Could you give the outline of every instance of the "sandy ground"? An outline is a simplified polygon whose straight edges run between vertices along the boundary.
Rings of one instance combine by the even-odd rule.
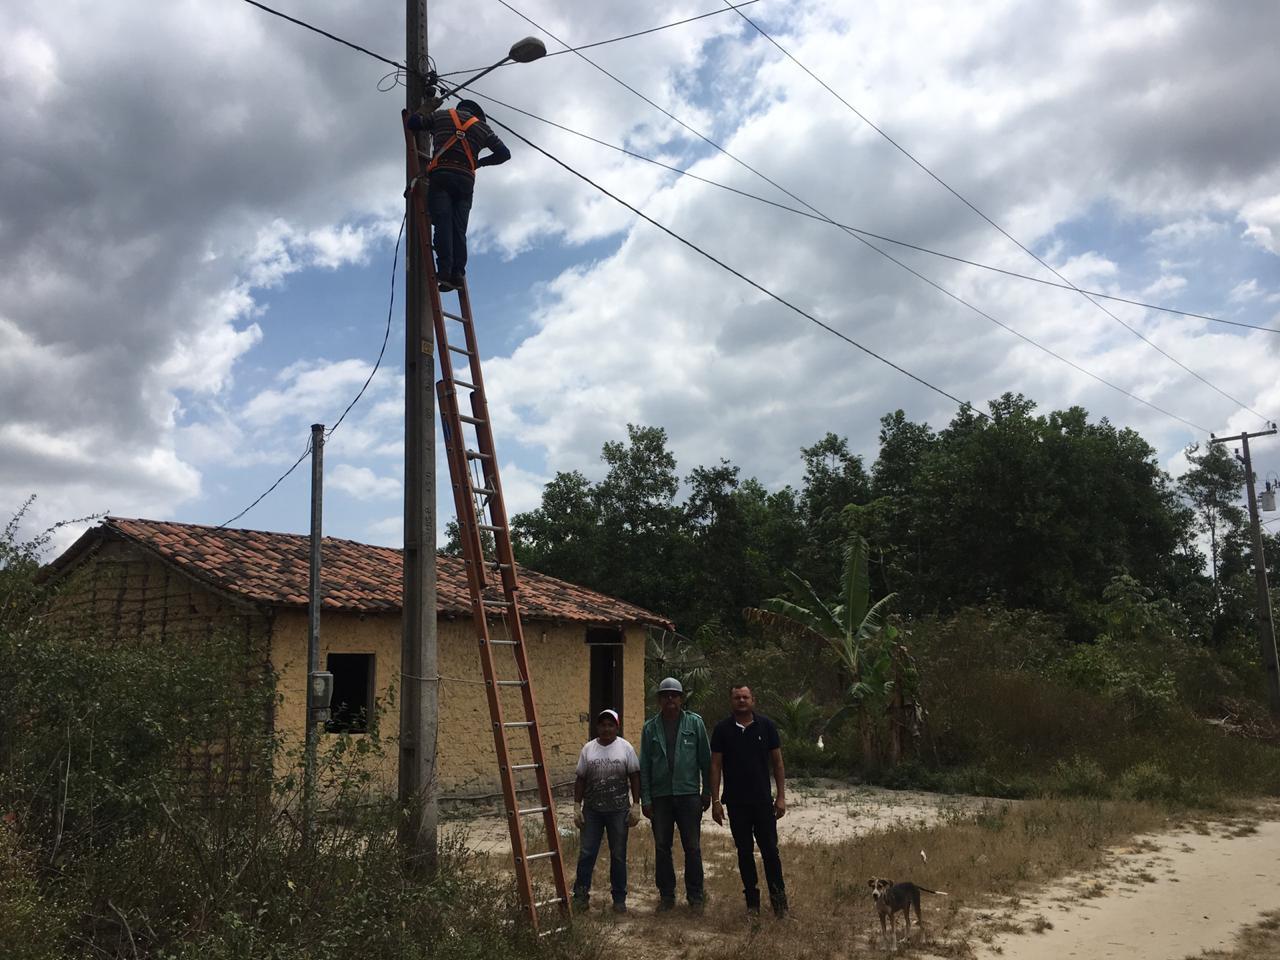
[[[875,829],[887,829],[900,825],[929,825],[947,817],[978,809],[985,802],[983,798],[905,791],[894,791],[873,787],[853,787],[829,781],[813,780],[789,785],[787,815],[779,824],[779,840],[784,843],[823,843]],[[508,855],[510,842],[505,820],[501,815],[494,814],[472,819],[452,821],[444,825],[444,831],[464,838],[467,846],[478,853]],[[563,801],[557,806],[561,833],[572,831],[573,809],[571,801]],[[703,824],[704,836],[722,834],[728,839],[728,828],[714,825],[708,812]]]
[[[1240,824],[1210,824],[1208,834],[1189,830],[1140,838],[1132,845],[1114,852],[1103,871],[1059,883],[1026,900],[1006,914],[992,914],[986,922],[1010,920],[1025,927],[1027,932],[998,935],[989,945],[977,947],[976,956],[985,960],[998,956],[1005,960],[1057,960],[1061,958],[1125,958],[1129,960],[1175,960],[1198,956],[1204,949],[1230,949],[1240,928],[1257,921],[1262,912],[1280,908],[1280,810],[1269,809],[1253,834],[1241,835]],[[1053,926],[1037,934],[1038,918],[1048,921]]]

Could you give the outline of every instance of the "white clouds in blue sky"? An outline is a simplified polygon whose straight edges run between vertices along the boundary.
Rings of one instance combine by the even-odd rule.
[[[384,334],[392,246],[402,211],[401,91],[378,93],[383,66],[235,1],[107,5],[65,1],[0,10],[0,346],[0,508],[39,492],[38,523],[98,511],[218,523],[240,510],[305,449],[310,422],[333,422],[367,375]],[[1280,12],[1273,3],[1138,2],[760,2],[748,10],[810,67],[972,201],[1077,284],[1248,322],[1280,325],[1280,65],[1274,55]],[[598,449],[632,422],[666,426],[683,469],[727,457],[771,485],[797,481],[797,449],[833,429],[873,457],[878,416],[897,407],[940,426],[954,406],[816,328],[690,252],[515,141],[513,162],[481,172],[473,221],[473,283],[510,508],[528,508],[556,469],[599,471]],[[1013,389],[1052,409],[1074,403],[1143,432],[1172,467],[1195,432],[1096,383],[971,313],[833,228],[667,173],[494,107],[492,113],[763,284],[900,364],[976,404]],[[1040,277],[1046,274],[730,13],[592,52],[592,57],[834,219]],[[905,262],[1022,332],[1138,395],[1212,430],[1257,428],[1259,421],[1188,375],[1075,294],[895,250]],[[481,91],[604,139],[782,202],[794,203],[570,55],[497,71]],[[398,305],[383,367],[328,447],[327,527],[334,534],[392,544],[400,539],[403,332]],[[1280,416],[1280,387],[1272,369],[1280,337],[1113,305],[1126,322],[1257,411]],[[714,2],[521,2],[516,5],[572,43],[600,39],[716,8]],[[442,70],[484,63],[532,28],[492,1],[432,8],[432,53]],[[402,5],[330,0],[280,8],[393,57],[402,45]],[[307,471],[301,469],[240,523],[298,531],[307,525]],[[1280,461],[1259,443],[1260,474]],[[441,517],[453,514],[441,482]]]

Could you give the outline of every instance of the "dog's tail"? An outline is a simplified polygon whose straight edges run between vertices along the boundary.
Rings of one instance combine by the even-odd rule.
[[[917,885],[917,888],[923,892],[943,896],[949,896],[949,894],[944,891],[934,890]]]

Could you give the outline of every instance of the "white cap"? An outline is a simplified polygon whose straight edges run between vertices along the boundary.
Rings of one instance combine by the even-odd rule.
[[[619,715],[615,710],[607,708],[602,710],[598,713],[596,718],[597,720],[605,716],[608,716],[612,718],[615,724],[620,724]]]

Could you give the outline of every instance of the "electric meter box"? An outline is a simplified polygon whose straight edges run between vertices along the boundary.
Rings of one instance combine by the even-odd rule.
[[[327,720],[333,693],[334,682],[332,673],[324,671],[316,671],[309,674],[309,703],[310,709],[318,714],[317,720]]]

